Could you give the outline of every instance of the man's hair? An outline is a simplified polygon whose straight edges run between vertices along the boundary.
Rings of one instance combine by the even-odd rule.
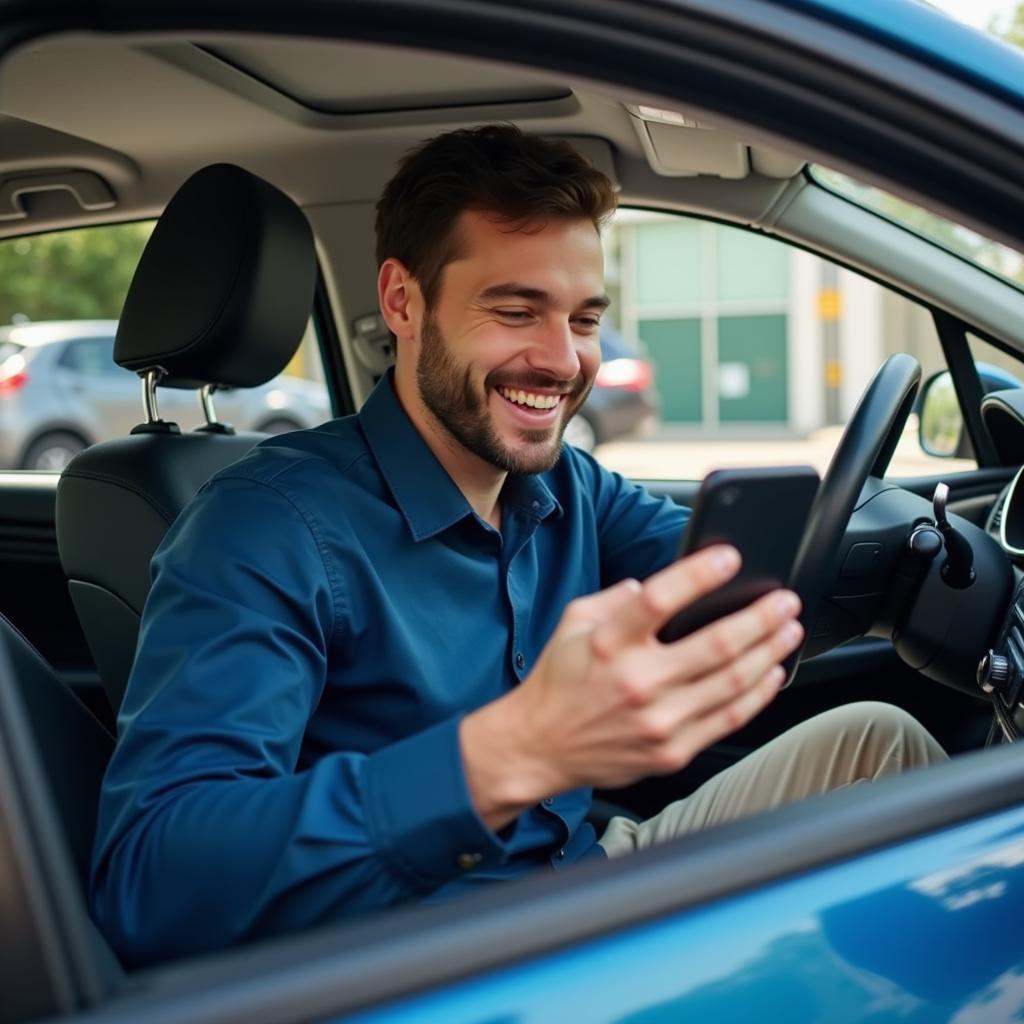
[[[449,132],[431,139],[407,153],[376,206],[377,266],[392,257],[401,261],[420,285],[428,309],[435,304],[444,266],[460,257],[460,242],[455,231],[456,220],[464,210],[480,210],[517,225],[547,218],[588,219],[599,229],[616,208],[616,195],[609,179],[566,142],[527,135],[512,125],[490,125]]]

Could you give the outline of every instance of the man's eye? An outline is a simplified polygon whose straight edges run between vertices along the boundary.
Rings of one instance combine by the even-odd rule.
[[[574,319],[574,323],[581,329],[588,332],[598,331],[600,324],[600,319],[592,317],[579,317]]]
[[[532,318],[532,313],[527,310],[506,310],[497,310],[497,313],[505,319],[524,321]]]

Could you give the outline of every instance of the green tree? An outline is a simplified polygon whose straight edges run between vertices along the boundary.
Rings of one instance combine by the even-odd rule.
[[[55,232],[0,242],[0,324],[23,318],[31,320],[114,318],[119,316],[131,278],[153,226],[152,221]]]
[[[990,21],[988,27],[988,31],[995,35],[1016,46],[1024,48],[1024,2],[1018,2],[1011,16],[1005,22],[1001,19],[993,17]]]

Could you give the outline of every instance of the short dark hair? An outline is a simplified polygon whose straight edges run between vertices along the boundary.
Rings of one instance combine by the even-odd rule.
[[[541,218],[589,219],[598,230],[616,208],[616,195],[610,180],[568,143],[525,134],[513,125],[490,125],[448,132],[428,140],[405,155],[395,176],[388,183],[376,207],[377,266],[391,257],[401,260],[419,284],[428,308],[435,304],[443,268],[459,256],[459,240],[454,233],[455,222],[463,211],[473,209],[494,213],[503,220],[526,223]]]

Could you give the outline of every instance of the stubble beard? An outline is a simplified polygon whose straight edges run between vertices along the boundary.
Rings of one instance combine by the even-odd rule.
[[[580,374],[570,385],[562,382],[567,391],[564,401],[569,410],[554,427],[540,430],[522,429],[519,435],[526,444],[520,450],[508,447],[494,428],[488,408],[488,395],[498,384],[549,387],[552,381],[526,381],[520,374],[515,381],[500,379],[500,375],[487,375],[482,393],[474,387],[470,369],[459,364],[452,355],[432,314],[427,313],[423,323],[420,352],[416,370],[416,379],[421,399],[434,420],[461,446],[502,471],[517,475],[529,475],[547,472],[557,463],[562,451],[562,437],[568,420],[584,402],[590,390]]]

